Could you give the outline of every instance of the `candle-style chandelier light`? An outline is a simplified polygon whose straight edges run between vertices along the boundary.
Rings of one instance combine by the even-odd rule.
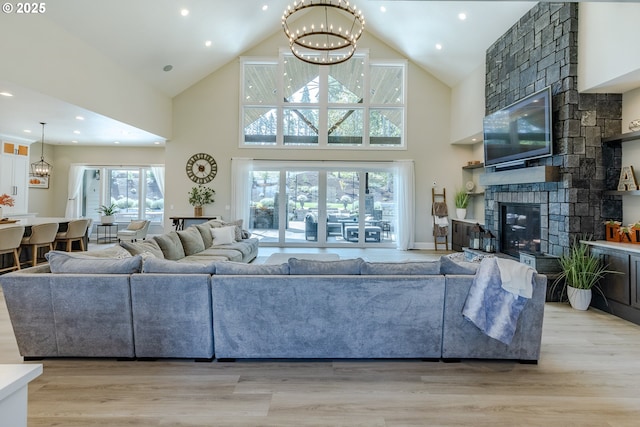
[[[297,0],[286,8],[282,17],[282,25],[289,42],[290,48],[294,56],[308,63],[324,65],[338,64],[346,61],[352,57],[355,52],[357,42],[363,32],[365,21],[361,10],[347,1],[339,0]]]
[[[31,174],[37,176],[42,177],[46,177],[50,176],[51,172],[52,166],[44,160],[44,128],[47,123],[41,122],[40,123],[42,126],[41,157],[40,161],[31,164]]]

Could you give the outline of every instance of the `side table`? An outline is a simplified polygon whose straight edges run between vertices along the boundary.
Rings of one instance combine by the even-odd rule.
[[[100,224],[96,224],[97,243],[107,243],[114,242],[117,238],[117,233],[119,229],[119,224],[115,223],[107,224],[98,223]],[[115,234],[112,232],[115,227]]]

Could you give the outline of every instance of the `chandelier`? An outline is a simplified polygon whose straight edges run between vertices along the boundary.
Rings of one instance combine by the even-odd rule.
[[[44,160],[44,128],[46,123],[40,122],[42,126],[42,142],[41,157],[40,161],[31,164],[31,174],[37,176],[42,177],[46,177],[50,176],[52,166]]]
[[[356,43],[362,34],[365,22],[362,12],[348,1],[338,0],[296,0],[293,4],[288,6],[282,17],[282,25],[289,42],[290,48],[294,56],[307,63],[325,65],[338,64],[346,61],[352,57],[356,49]],[[302,13],[307,9],[309,13]]]

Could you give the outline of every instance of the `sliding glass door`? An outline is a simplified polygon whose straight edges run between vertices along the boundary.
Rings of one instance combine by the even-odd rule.
[[[309,246],[334,247],[346,245],[351,246],[390,246],[396,242],[395,232],[398,215],[397,201],[394,192],[394,172],[390,164],[362,164],[334,162],[330,165],[323,162],[308,162],[302,166],[281,162],[271,162],[259,161],[250,173],[249,184],[251,188],[248,229],[266,246]]]

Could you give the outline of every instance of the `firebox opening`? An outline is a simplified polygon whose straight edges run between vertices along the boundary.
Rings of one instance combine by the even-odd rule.
[[[518,258],[521,252],[534,253],[540,253],[541,228],[540,219],[540,204],[502,203],[500,206],[500,213],[501,217],[500,226],[500,248],[501,252]]]

